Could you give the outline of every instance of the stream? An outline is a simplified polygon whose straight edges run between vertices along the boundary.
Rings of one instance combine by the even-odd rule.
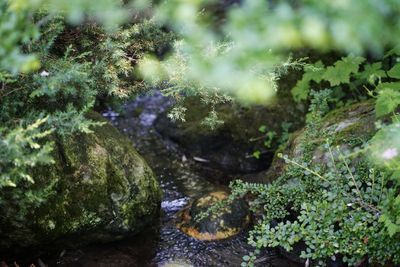
[[[59,266],[144,266],[240,266],[242,262],[242,257],[253,250],[246,242],[248,229],[243,231],[238,235],[230,239],[219,241],[199,241],[184,234],[174,226],[177,212],[190,203],[193,199],[211,191],[217,190],[224,186],[214,184],[200,175],[194,168],[196,162],[184,154],[176,144],[163,138],[155,131],[153,124],[157,117],[167,109],[172,103],[168,98],[164,97],[158,92],[154,92],[153,94],[139,97],[134,101],[124,106],[123,116],[110,110],[103,113],[115,126],[132,140],[139,153],[144,157],[155,173],[159,180],[163,191],[163,197],[161,205],[161,215],[158,225],[150,226],[139,235],[124,241],[101,245],[96,244],[83,249],[63,251],[57,258],[49,262]],[[256,266],[278,266],[293,267],[298,265],[287,260],[274,251],[266,251],[257,258]]]

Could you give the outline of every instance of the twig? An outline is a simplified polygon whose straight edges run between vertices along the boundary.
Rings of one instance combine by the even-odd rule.
[[[352,180],[356,188],[357,192],[357,193],[362,201],[363,201],[362,195],[360,190],[359,189],[359,188],[353,175],[345,158],[342,153],[341,153],[339,149],[338,150],[340,154],[340,156],[344,163],[348,172],[349,173]]]
[[[15,90],[8,91],[8,92],[1,95],[0,96],[0,97],[4,97],[9,95],[13,93],[22,89],[21,87],[17,88],[13,89]]]
[[[297,166],[306,170],[323,180],[327,182],[329,181],[324,177],[318,173],[312,170],[307,167],[300,164],[295,161],[291,160],[287,158],[284,158],[284,160],[289,162]],[[281,155],[278,155],[278,157],[283,158]]]

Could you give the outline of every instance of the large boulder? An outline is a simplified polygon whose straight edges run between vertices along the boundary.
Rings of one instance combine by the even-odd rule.
[[[159,212],[161,193],[159,185],[152,171],[143,159],[135,150],[131,142],[121,134],[110,124],[105,121],[105,125],[93,128],[94,132],[89,134],[78,134],[64,137],[54,136],[55,148],[53,155],[56,163],[46,167],[34,168],[31,174],[36,183],[32,185],[21,185],[15,189],[3,190],[0,205],[0,251],[7,251],[8,255],[25,251],[29,248],[43,248],[47,250],[59,248],[77,247],[94,242],[105,242],[117,240],[135,234],[155,219]],[[99,114],[93,113],[88,115],[91,119],[104,121]],[[15,190],[22,190],[26,195],[16,194]]]
[[[254,173],[268,168],[278,144],[278,139],[282,132],[282,123],[291,123],[290,131],[296,130],[303,125],[303,107],[295,105],[290,96],[278,97],[274,104],[269,106],[255,106],[247,107],[229,104],[222,104],[217,107],[218,118],[224,123],[216,129],[212,129],[202,124],[203,119],[208,116],[211,108],[194,97],[190,97],[185,100],[183,105],[187,108],[185,122],[173,122],[164,114],[155,121],[155,127],[158,132],[179,144],[189,156],[199,158],[199,166],[203,169],[221,170],[223,178],[225,174]],[[274,131],[276,135],[269,148],[263,145],[265,139],[259,129],[261,125],[266,125],[265,132]],[[253,156],[253,151],[261,151],[259,160]],[[217,177],[213,172],[212,176]]]

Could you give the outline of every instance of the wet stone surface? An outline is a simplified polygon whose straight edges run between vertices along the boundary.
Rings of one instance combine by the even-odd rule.
[[[177,223],[177,227],[183,232],[190,236],[200,240],[208,241],[225,239],[236,235],[248,225],[250,221],[250,213],[246,202],[241,199],[236,199],[232,202],[226,203],[214,213],[200,219],[201,215],[208,211],[212,206],[227,200],[229,195],[227,192],[221,191],[214,191],[198,198],[188,207],[179,213],[179,217]]]

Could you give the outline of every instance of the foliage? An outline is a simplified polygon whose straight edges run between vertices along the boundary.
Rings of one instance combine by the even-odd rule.
[[[27,44],[38,39],[40,35],[40,26],[53,16],[57,16],[62,11],[69,21],[74,23],[78,23],[83,20],[84,16],[87,15],[102,21],[109,27],[115,27],[115,23],[119,22],[126,16],[126,12],[121,6],[119,1],[108,0],[104,0],[94,6],[90,0],[79,1],[71,3],[69,0],[52,0],[48,1],[40,0],[19,0],[13,1],[5,0],[0,2],[0,31],[1,35],[0,64],[0,69],[10,71],[14,74],[20,71],[25,72],[39,69],[40,63],[35,55],[25,50],[26,47],[20,47],[20,43]],[[49,15],[36,22],[32,21],[32,16],[45,7]]]
[[[0,60],[0,69],[5,69],[14,73],[18,72],[19,70],[26,72],[32,69],[38,69],[39,64],[33,55],[24,55],[18,45],[21,42],[26,42],[31,39],[37,39],[39,34],[37,27],[26,20],[27,15],[26,11],[20,13],[10,11],[10,8],[7,1],[2,1],[0,4],[0,33],[2,37],[1,39]]]
[[[0,127],[0,134],[2,142],[0,144],[0,189],[4,187],[16,187],[21,180],[34,183],[34,181],[27,169],[43,163],[52,163],[52,158],[48,155],[52,150],[51,142],[41,146],[39,141],[50,134],[51,134],[52,130],[41,131],[41,128],[48,118],[43,118],[25,127],[21,125],[15,128],[10,131]]]
[[[331,87],[332,87],[350,83],[350,79],[352,74],[358,74],[359,65],[366,60],[363,57],[347,56],[338,61],[332,66],[324,67],[323,63],[320,60],[311,67],[305,68],[305,72],[302,79],[297,82],[296,86],[292,89],[292,93],[295,100],[299,101],[308,99],[308,95],[310,88],[310,82],[320,83],[323,81],[328,81]],[[373,73],[369,74],[373,76]]]
[[[272,1],[252,0],[242,1],[238,4],[226,5],[222,17],[214,23],[212,1],[183,1],[176,0],[164,2],[156,7],[156,19],[169,25],[179,34],[182,40],[176,54],[183,50],[187,56],[184,79],[195,83],[199,89],[217,87],[245,102],[260,103],[268,102],[275,93],[276,85],[274,74],[275,67],[281,64],[287,56],[287,52],[294,49],[309,47],[323,52],[334,50],[359,55],[366,51],[376,56],[382,55],[386,47],[392,47],[398,44],[399,31],[398,26],[400,9],[397,0],[371,1],[323,1],[315,0],[298,2],[294,1]],[[335,83],[345,80],[347,75],[351,70],[351,64],[357,65],[357,62],[343,62],[349,69],[344,71]],[[159,70],[158,63],[152,60],[152,64],[143,63],[148,67],[153,64],[154,70]],[[180,64],[172,64],[178,69]],[[330,71],[338,70],[333,67]]]
[[[304,68],[304,73],[302,79],[298,81],[297,82],[296,86],[292,89],[292,94],[295,101],[299,102],[299,101],[308,99],[308,96],[310,84],[313,81],[317,83],[321,82],[324,71],[325,71],[323,63],[319,61],[314,64]]]
[[[322,79],[329,81],[331,86],[335,86],[340,84],[343,83],[349,83],[350,79],[350,74],[355,73],[359,72],[358,71],[359,66],[365,59],[361,57],[355,57],[350,56],[343,58],[335,63],[334,66],[331,66],[327,68],[323,76],[322,75]]]
[[[400,126],[397,119],[394,124],[384,125],[371,140],[371,144],[368,150],[373,161],[375,161],[380,167],[385,169],[385,173],[392,184],[388,197],[383,201],[382,205],[384,212],[381,217],[380,220],[386,227],[390,236],[394,236],[400,233],[400,194],[399,190],[400,186],[400,159],[399,155],[400,147]]]
[[[384,212],[379,220],[384,223],[390,235],[393,236],[400,231],[400,195],[398,191],[399,181],[399,171],[400,162],[398,156],[400,150],[398,137],[400,133],[398,125],[399,120],[397,111],[400,104],[400,98],[399,91],[400,87],[399,76],[400,65],[398,62],[398,56],[396,50],[392,50],[386,56],[386,60],[364,64],[360,70],[359,65],[365,60],[359,57],[352,60],[353,64],[348,64],[349,60],[342,60],[335,63],[335,65],[324,69],[320,69],[320,75],[314,82],[328,81],[332,86],[337,85],[337,77],[339,72],[347,73],[339,83],[349,85],[348,89],[353,91],[362,86],[369,96],[375,98],[375,109],[377,118],[381,119],[392,114],[391,123],[382,124],[379,120],[378,125],[380,129],[370,142],[368,152],[372,161],[379,166],[384,168],[386,175],[390,177],[394,183],[384,203],[379,203],[385,207]],[[312,70],[306,70],[302,80],[298,82],[296,87],[292,91],[295,99],[299,100],[308,94],[311,84],[303,85],[310,75],[316,75]],[[344,70],[332,72],[333,68],[343,68]],[[394,64],[387,60],[388,57],[394,60]]]
[[[144,54],[153,53],[159,55],[176,36],[150,20],[119,26],[115,22],[120,20],[126,11],[118,1],[105,0],[94,5],[89,1],[72,2],[66,1],[42,1],[27,1],[2,1],[0,5],[0,30],[2,37],[0,44],[0,171],[0,185],[1,189],[0,200],[2,207],[15,201],[21,203],[20,217],[33,205],[39,205],[52,191],[52,183],[42,190],[30,190],[30,186],[34,181],[33,173],[37,166],[53,163],[53,145],[54,136],[67,136],[76,132],[90,133],[93,126],[103,124],[86,118],[86,113],[97,106],[123,100],[143,91],[143,82],[135,72],[135,64]],[[82,21],[83,17],[87,17],[88,21],[81,25],[74,24]],[[102,21],[102,25],[94,20]]]
[[[321,267],[331,262],[342,261],[352,266],[366,261],[383,264],[388,261],[400,263],[398,240],[400,231],[399,156],[400,135],[397,111],[399,104],[396,97],[398,89],[397,74],[398,62],[391,66],[384,61],[360,65],[365,59],[358,57],[347,57],[341,59],[332,66],[326,68],[319,62],[306,69],[302,79],[298,82],[293,92],[298,101],[311,92],[312,97],[307,118],[307,123],[301,143],[303,154],[300,158],[291,159],[284,155],[280,155],[289,166],[284,175],[270,185],[251,184],[239,181],[231,185],[233,197],[242,197],[250,194],[254,200],[249,203],[257,214],[262,211],[260,220],[250,234],[249,241],[258,252],[262,248],[280,246],[289,251],[300,244],[305,244],[301,257]],[[341,85],[341,89],[354,90],[357,86],[365,88],[369,97],[376,98],[376,114],[378,119],[391,114],[393,123],[377,123],[380,128],[375,136],[362,148],[351,153],[331,146],[333,139],[321,127],[324,115],[333,107],[329,102],[339,105],[339,100],[334,98],[332,93],[336,89],[315,91],[310,88],[319,89],[318,83],[334,86]],[[322,164],[313,163],[312,157],[316,145],[313,140],[326,139],[325,149],[330,158],[329,162]],[[252,266],[257,253],[245,257],[243,266]],[[342,100],[349,99],[349,96],[343,95]]]
[[[342,261],[352,266],[365,261],[368,254],[368,261],[383,264],[389,260],[399,264],[398,234],[394,230],[388,231],[383,220],[387,221],[386,214],[384,206],[397,189],[391,186],[385,169],[371,167],[365,159],[360,161],[360,152],[350,153],[343,151],[339,148],[332,147],[330,137],[318,130],[322,119],[316,120],[326,113],[326,108],[319,108],[327,105],[323,103],[327,99],[325,93],[316,94],[313,106],[311,104],[309,117],[302,143],[304,150],[302,158],[291,159],[284,155],[280,155],[289,165],[283,176],[273,183],[268,185],[254,184],[237,181],[231,185],[233,197],[241,197],[250,194],[253,199],[250,203],[251,209],[262,216],[250,234],[249,242],[258,251],[263,248],[280,246],[289,251],[300,244],[305,244],[301,257],[310,261],[317,266],[325,266],[329,261],[333,262]],[[325,150],[331,159],[325,164],[312,163],[311,158],[316,145],[309,141],[317,139],[326,138]],[[255,259],[256,254],[246,257],[244,266],[250,266]]]
[[[207,117],[204,118],[202,124],[213,129],[224,123],[219,117],[216,110],[218,105],[227,103],[244,105],[245,106],[251,104],[245,99],[250,95],[245,92],[233,92],[228,92],[211,81],[208,85],[198,82],[187,75],[187,70],[190,69],[190,54],[184,48],[183,41],[179,40],[174,43],[174,53],[162,62],[155,61],[154,58],[145,57],[139,63],[139,69],[144,76],[146,83],[151,86],[161,87],[161,91],[164,95],[173,97],[176,101],[176,106],[172,110],[168,116],[173,120],[185,120],[185,109],[181,105],[185,97],[192,96],[196,96],[201,102],[209,107],[210,111]],[[305,62],[306,58],[294,59],[290,54],[285,61],[274,66],[273,71],[263,75],[263,79],[267,80],[273,84],[274,92],[278,90],[277,81],[291,70],[299,70],[307,65]],[[211,58],[220,53],[225,53],[230,50],[230,44],[226,43],[222,43],[212,47],[209,47],[206,51],[202,51],[202,57],[206,58],[211,57]],[[273,102],[274,98],[271,96],[267,102]],[[252,101],[264,105],[268,103]]]
[[[368,256],[368,261],[383,263],[387,261],[400,262],[398,241],[400,230],[399,164],[400,134],[397,111],[400,101],[399,89],[400,69],[396,49],[389,52],[382,61],[377,62],[363,57],[368,53],[374,58],[382,57],[386,48],[399,44],[400,7],[397,0],[330,1],[310,0],[301,2],[248,0],[238,5],[227,6],[223,24],[208,20],[213,16],[211,1],[164,1],[154,7],[155,19],[139,23],[117,24],[128,16],[129,6],[124,1],[114,0],[91,1],[45,0],[9,0],[0,2],[0,157],[0,188],[13,193],[11,201],[26,203],[19,215],[23,216],[32,203],[37,206],[48,195],[55,192],[49,189],[52,185],[40,192],[32,193],[28,186],[35,181],[30,174],[34,166],[51,163],[52,143],[47,141],[50,135],[68,135],[74,132],[90,132],[90,127],[99,123],[85,119],[85,113],[106,101],[119,101],[154,85],[161,86],[164,94],[174,96],[179,104],[170,114],[171,119],[184,119],[184,111],[179,102],[184,96],[195,95],[211,107],[210,114],[203,122],[212,128],[221,123],[215,111],[215,105],[237,99],[245,103],[269,103],[278,89],[277,82],[284,72],[294,69],[304,69],[305,73],[292,92],[296,101],[311,100],[304,142],[304,158],[291,159],[283,156],[290,166],[286,174],[271,185],[260,185],[237,182],[232,185],[232,198],[252,194],[251,207],[262,219],[251,233],[249,241],[256,247],[255,253],[243,258],[250,266],[260,248],[282,246],[289,250],[301,240],[307,247],[301,256],[322,265],[329,259],[333,261],[341,260],[353,265]],[[332,107],[370,97],[375,99],[379,130],[377,134],[364,149],[377,167],[363,158],[354,168],[350,163],[353,157],[332,147],[328,136],[320,129],[322,118]],[[338,51],[347,55],[329,67],[322,60],[308,65],[303,59],[294,59],[288,55],[288,51],[305,47],[321,52]],[[324,166],[312,165],[310,155],[316,138],[325,138],[331,161]],[[276,137],[261,127],[266,146]],[[173,54],[165,56],[168,46],[174,41]],[[138,69],[146,81],[139,79],[135,67],[139,63]],[[166,30],[163,25],[170,27],[178,36]],[[0,194],[0,204],[4,200]]]
[[[290,128],[292,125],[292,123],[286,122],[282,122],[281,127],[282,127],[282,131],[279,137],[276,132],[271,130],[267,130],[267,126],[265,125],[261,125],[258,130],[262,135],[257,137],[250,138],[250,142],[255,142],[261,140],[262,140],[263,149],[267,149],[268,150],[272,148],[273,144],[277,143],[277,147],[283,146],[288,140],[290,135],[289,132]],[[262,150],[255,150],[252,155],[254,157],[258,160],[263,152],[264,154],[264,150],[260,149]]]

